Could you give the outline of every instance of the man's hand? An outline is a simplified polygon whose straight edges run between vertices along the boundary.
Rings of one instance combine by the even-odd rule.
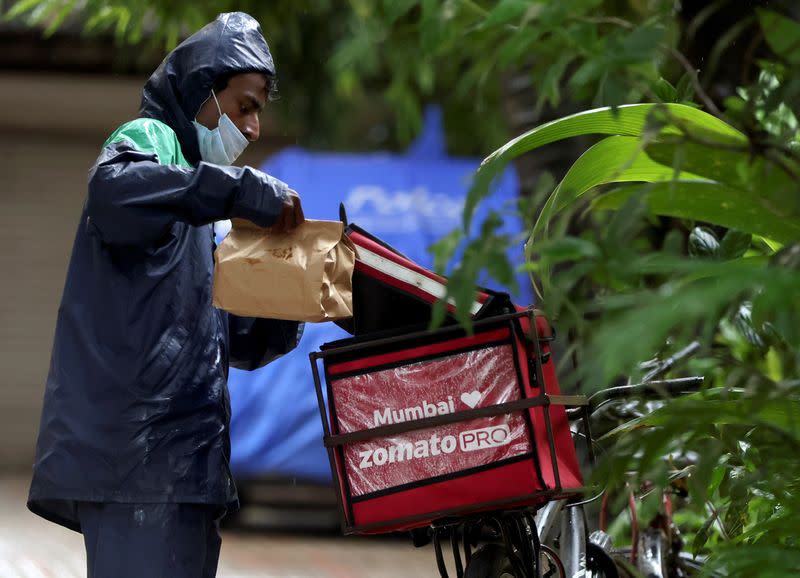
[[[284,200],[280,215],[272,226],[271,231],[279,234],[289,232],[305,221],[304,215],[300,199],[298,193],[290,189],[287,194]]]

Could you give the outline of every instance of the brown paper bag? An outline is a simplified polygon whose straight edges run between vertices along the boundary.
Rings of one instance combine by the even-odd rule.
[[[235,219],[231,232],[216,249],[213,291],[213,303],[217,307],[241,316],[313,322],[322,322],[352,317],[352,277],[355,260],[355,247],[343,231],[342,222],[307,220],[289,234],[274,234],[247,221]]]

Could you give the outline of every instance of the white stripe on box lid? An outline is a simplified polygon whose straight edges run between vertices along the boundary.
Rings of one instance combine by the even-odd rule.
[[[357,249],[357,259],[361,261],[366,265],[404,283],[416,286],[421,290],[439,299],[445,298],[446,292],[446,286],[439,282],[379,255],[360,246]],[[473,316],[481,309],[482,305],[477,299],[471,306],[470,312]],[[448,304],[455,305],[453,298],[448,298]]]

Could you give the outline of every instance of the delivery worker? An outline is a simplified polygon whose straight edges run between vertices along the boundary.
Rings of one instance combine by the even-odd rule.
[[[288,231],[304,220],[299,198],[287,185],[257,170],[230,166],[248,143],[259,138],[259,115],[275,85],[275,66],[257,21],[244,13],[223,14],[170,52],[144,86],[139,118],[121,126],[109,137],[89,175],[88,194],[78,227],[57,322],[28,506],[35,513],[84,534],[89,578],[201,578],[215,576],[220,546],[218,522],[224,512],[239,505],[229,469],[229,401],[226,383],[228,364],[253,370],[297,346],[299,323],[236,318],[212,307],[213,221],[236,217]]]

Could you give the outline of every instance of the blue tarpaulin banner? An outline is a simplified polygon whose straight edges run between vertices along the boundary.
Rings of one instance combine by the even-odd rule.
[[[376,153],[352,154],[311,152],[298,148],[285,149],[269,159],[260,169],[286,182],[301,195],[305,214],[308,218],[339,220],[339,202],[344,203],[349,221],[377,236],[423,266],[432,267],[433,257],[426,251],[430,245],[461,225],[464,200],[480,159],[446,157],[440,110],[432,108],[427,111],[422,134],[405,154]],[[263,368],[252,372],[231,369],[229,380],[232,409],[232,471],[240,479],[263,476],[287,477],[317,482],[330,481],[329,463],[322,441],[322,429],[308,356],[322,344],[349,336],[332,323],[308,324],[300,344],[295,351]],[[488,209],[514,205],[519,185],[513,171],[509,170],[499,178],[492,196],[478,208],[474,222],[480,223]],[[506,220],[505,231],[514,234],[521,233],[521,222],[511,218]],[[520,283],[522,294],[516,296],[518,303],[530,303],[531,297],[524,281]],[[522,246],[513,248],[512,262],[520,263]]]

